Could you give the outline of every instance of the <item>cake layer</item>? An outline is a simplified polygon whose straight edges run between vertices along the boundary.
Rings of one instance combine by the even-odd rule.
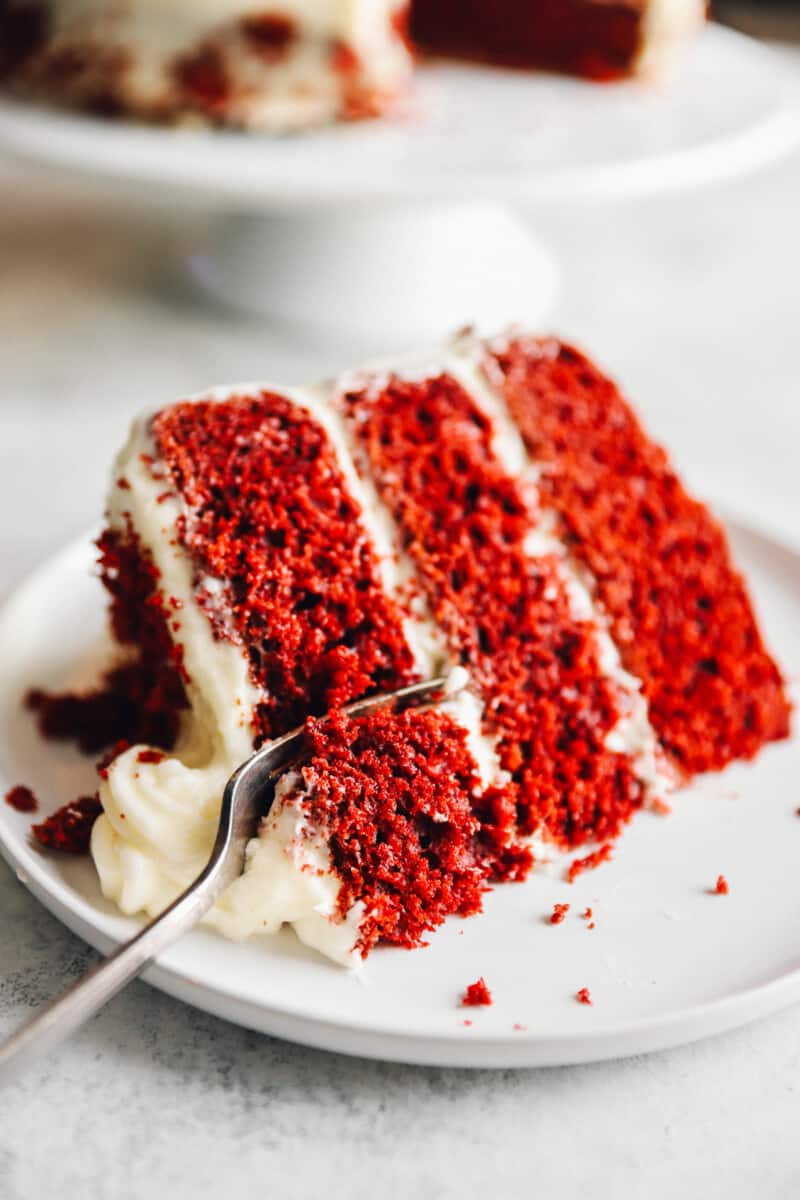
[[[397,0],[283,0],[278,4],[255,4],[249,0],[87,0],[0,0],[0,71],[17,87],[103,113],[130,113],[156,120],[190,118],[276,131],[301,128],[334,120],[376,115],[390,105],[407,84],[411,61],[398,19]]]
[[[173,487],[182,507],[177,533],[200,581],[223,581],[221,585],[201,582],[195,593],[219,639],[229,638],[246,650],[252,679],[261,696],[256,714],[260,738],[277,737],[312,715],[342,705],[370,691],[388,691],[405,685],[414,679],[414,661],[402,630],[402,613],[381,586],[377,557],[359,522],[359,505],[350,493],[333,446],[323,427],[287,397],[263,392],[254,396],[230,396],[223,405],[212,401],[178,405],[156,416],[151,426],[156,455],[166,464],[165,488]]]
[[[454,54],[516,66],[544,68],[572,73],[601,81],[656,68],[677,42],[700,26],[705,13],[705,0],[413,0],[411,27],[413,37],[424,48],[435,53]]]
[[[358,960],[379,940],[413,946],[448,915],[477,911],[486,882],[525,877],[532,860],[614,837],[639,806],[661,798],[677,779],[751,754],[789,729],[781,676],[764,648],[745,590],[714,519],[684,492],[661,450],[649,441],[615,386],[576,350],[550,339],[519,337],[482,342],[466,337],[431,358],[362,370],[313,389],[242,386],[183,401],[139,421],[116,465],[100,565],[112,599],[112,626],[136,679],[142,718],[126,726],[143,743],[118,747],[101,772],[102,813],[93,832],[92,849],[104,892],[126,911],[159,911],[197,874],[211,850],[225,779],[255,746],[308,719],[306,760],[280,782],[274,805],[248,851],[246,872],[223,897],[211,919],[228,936],[241,937],[291,924],[303,940],[341,962]],[[347,720],[336,712],[346,702],[421,678],[456,672],[460,688],[434,710]]]

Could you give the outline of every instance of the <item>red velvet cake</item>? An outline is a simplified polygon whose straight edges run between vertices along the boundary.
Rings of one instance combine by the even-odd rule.
[[[0,0],[0,78],[20,94],[44,97],[104,115],[131,114],[150,120],[204,122],[281,132],[386,113],[409,89],[414,51],[466,56],[504,64],[553,69],[605,80],[651,69],[703,20],[704,0],[415,0],[411,6],[404,0],[283,0],[273,5],[245,0],[9,0]]]
[[[363,956],[378,941],[413,947],[448,915],[477,913],[487,883],[523,879],[535,860],[586,846],[576,871],[601,862],[630,816],[699,772],[719,769],[788,734],[789,709],[780,673],[766,650],[719,524],[682,486],[663,451],[649,440],[616,386],[577,350],[554,339],[517,336],[482,342],[465,337],[430,361],[362,370],[317,388],[237,387],[180,402],[138,421],[117,463],[100,559],[116,639],[124,651],[130,703],[101,736],[124,739],[104,762],[92,849],[104,892],[127,912],[157,911],[197,873],[210,849],[225,779],[255,746],[307,721],[307,753],[301,766],[285,775],[241,876],[212,915],[218,929],[237,938],[291,924],[303,940],[342,962]],[[433,708],[347,719],[337,710],[356,698],[448,672],[459,685]],[[87,745],[91,700],[71,699],[74,721]]]

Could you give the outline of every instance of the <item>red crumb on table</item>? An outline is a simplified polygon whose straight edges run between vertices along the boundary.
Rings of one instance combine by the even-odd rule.
[[[594,920],[588,924],[587,928],[590,930],[594,930],[596,928]]]
[[[595,869],[603,863],[610,859],[612,851],[612,843],[605,843],[595,851],[584,857],[573,861],[570,865],[567,872],[567,880],[571,883],[580,875],[586,871]]]
[[[518,1023],[513,1023],[512,1030],[516,1032],[521,1031],[527,1031],[528,1027],[526,1025]]]
[[[37,799],[31,789],[23,785],[17,785],[9,790],[4,797],[5,803],[17,811],[23,813],[31,813],[37,811],[38,807]]]
[[[593,909],[588,905],[581,915],[583,919],[591,920],[593,916]]]
[[[576,994],[576,998],[580,1004],[591,1006],[593,1002],[589,989],[583,986]]]
[[[493,1003],[491,994],[487,985],[483,977],[480,977],[477,981],[467,987],[462,997],[461,1002],[462,1006],[488,1006]]]
[[[92,826],[102,810],[98,795],[81,798],[64,806],[43,822],[32,826],[33,835],[44,847],[78,855],[88,852]]]
[[[563,922],[570,908],[570,903],[556,903],[554,906],[553,911],[549,918],[549,923],[552,925],[556,925]]]
[[[465,1027],[470,1027],[473,1025],[473,1021],[469,1019],[464,1019],[462,1023]]]
[[[137,763],[156,764],[164,760],[166,756],[163,751],[154,749],[143,749],[137,753],[136,759]]]
[[[652,812],[660,816],[667,816],[672,814],[672,808],[665,800],[657,798],[658,799],[653,800],[650,806]]]
[[[715,895],[727,895],[729,892],[729,885],[725,875],[720,874],[717,879],[716,884],[713,890]]]

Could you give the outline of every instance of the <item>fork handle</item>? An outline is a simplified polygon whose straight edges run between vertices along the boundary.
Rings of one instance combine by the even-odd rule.
[[[227,882],[221,878],[210,878],[204,888],[196,881],[163,912],[132,938],[94,966],[80,979],[48,1003],[0,1045],[0,1083],[6,1082],[30,1057],[53,1048],[99,1010],[129,982],[145,970],[156,957],[191,928],[209,911]]]

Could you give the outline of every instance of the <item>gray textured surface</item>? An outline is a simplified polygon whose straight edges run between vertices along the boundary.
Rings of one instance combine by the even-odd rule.
[[[280,1043],[228,1026],[136,984],[49,1062],[35,1067],[0,1099],[0,1200],[248,1197],[493,1196],[674,1197],[795,1197],[800,1189],[800,1155],[796,1138],[800,1061],[800,1009],[724,1037],[650,1058],[569,1070],[475,1073],[409,1068],[351,1060]],[[576,336],[622,377],[654,430],[669,443],[694,486],[799,542],[798,277],[800,273],[800,158],[753,179],[687,196],[575,213],[543,212],[537,218],[565,263],[565,295],[552,325]],[[95,521],[101,507],[107,464],[133,410],[180,391],[239,376],[307,377],[347,359],[341,348],[308,349],[188,301],[169,280],[153,215],[19,173],[0,180],[0,595],[62,542]],[[87,964],[89,954],[0,866],[0,1034]]]

